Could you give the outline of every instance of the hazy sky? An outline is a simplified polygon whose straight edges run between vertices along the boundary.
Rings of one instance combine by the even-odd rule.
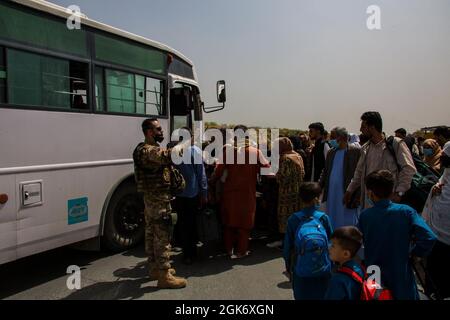
[[[346,126],[349,130],[359,132],[359,118],[364,111],[377,110],[383,115],[385,132],[390,133],[401,126],[409,130],[441,124],[450,125],[450,0],[440,0],[246,0],[51,0],[62,6],[76,4],[91,18],[164,43],[182,52],[194,62],[206,105],[215,105],[215,81],[221,79],[227,80],[227,102],[225,110],[206,116],[204,120],[228,123],[305,129],[311,122],[322,121],[327,128],[337,125]],[[381,30],[369,31],[366,25],[368,5],[377,4],[381,9]]]

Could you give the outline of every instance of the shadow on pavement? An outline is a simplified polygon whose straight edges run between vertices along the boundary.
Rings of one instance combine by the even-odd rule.
[[[144,278],[134,280],[130,279],[107,282],[99,282],[75,291],[61,300],[106,300],[129,299],[137,299],[143,296],[144,294],[154,292],[159,290],[156,286],[156,282],[153,282],[155,286],[148,286],[142,287],[143,284],[149,283],[148,279]]]
[[[108,282],[100,282],[87,286],[68,295],[64,300],[91,299],[104,299],[108,300],[123,299],[136,299],[140,298],[145,294],[161,290],[156,287],[157,281],[149,281],[148,276],[148,266],[145,260],[138,262],[135,266],[128,268],[119,268],[113,272],[113,276],[118,278],[117,280]],[[218,274],[230,270],[236,265],[242,265],[249,266],[280,258],[281,252],[276,250],[267,248],[264,244],[259,241],[252,241],[251,244],[252,255],[239,260],[231,260],[227,257],[223,256],[217,256],[200,258],[191,265],[187,265],[183,264],[181,254],[172,255],[173,265],[177,271],[177,275],[188,279],[191,277],[201,277]],[[143,245],[123,253],[123,255],[144,258],[145,254]],[[286,281],[277,286],[284,289],[290,289],[290,283]],[[282,265],[280,265],[280,274],[282,270]]]
[[[77,265],[83,270],[98,260],[113,255],[114,253],[81,251],[67,247],[64,247],[28,257],[0,266],[0,300],[67,275],[67,267],[71,265]],[[182,254],[176,252],[172,257],[178,275],[186,278],[211,276],[232,270],[234,266],[239,265],[248,266],[260,264],[281,257],[281,252],[275,249],[266,248],[264,240],[251,240],[250,245],[251,255],[242,259],[232,260],[228,257],[220,254],[219,246],[205,246],[199,250],[200,256],[192,265],[186,265],[182,263]],[[114,271],[112,275],[118,279],[114,280],[98,282],[71,293],[63,299],[137,299],[147,293],[156,291],[156,281],[149,283],[148,274],[148,267],[145,260],[139,262],[131,268],[120,268]],[[125,252],[121,255],[142,259],[146,258],[144,246],[142,245]],[[283,267],[280,263],[280,274]]]
[[[0,299],[2,299],[67,275],[67,268],[71,265],[77,265],[83,270],[93,262],[99,259],[112,255],[112,253],[98,252],[81,251],[68,247],[63,247],[20,259],[0,266]]]
[[[206,246],[199,249],[199,257],[190,265],[183,264],[182,259],[182,254],[175,253],[172,257],[173,265],[177,271],[177,275],[188,278],[191,277],[200,277],[214,275],[231,270],[236,265],[250,266],[259,264],[282,257],[282,252],[278,250],[265,247],[266,240],[251,240],[250,247],[251,254],[244,258],[233,260],[226,256],[220,249],[220,245],[210,246]],[[143,245],[139,247],[128,251],[122,255],[133,256],[140,258],[145,258],[146,256]],[[144,274],[143,268],[148,269],[144,262],[143,265],[127,271],[131,278],[135,278],[132,274]],[[283,270],[283,265],[280,264],[280,274]]]

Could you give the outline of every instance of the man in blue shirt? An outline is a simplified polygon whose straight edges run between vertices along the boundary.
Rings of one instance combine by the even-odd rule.
[[[193,144],[193,140],[192,131],[188,128],[184,127],[179,130],[186,130],[191,138],[190,145],[184,150],[188,154],[183,158],[189,160],[176,166],[180,171],[184,178],[186,183],[186,187],[181,193],[176,196],[174,207],[178,215],[178,220],[176,228],[176,232],[179,236],[183,252],[183,262],[186,264],[191,264],[197,253],[196,248],[197,239],[196,228],[196,217],[199,207],[203,207],[207,201],[207,180],[202,155],[202,150]],[[185,136],[187,135],[185,131]]]
[[[374,206],[362,212],[359,221],[359,228],[363,234],[363,241],[365,249],[365,262],[366,266],[376,265],[381,269],[381,284],[391,291],[395,300],[417,300],[419,297],[411,265],[411,257],[425,257],[430,253],[437,237],[414,209],[408,206],[391,202],[390,198],[393,192],[395,182],[393,174],[386,170],[379,170],[368,175],[365,182],[368,193],[369,203]]]

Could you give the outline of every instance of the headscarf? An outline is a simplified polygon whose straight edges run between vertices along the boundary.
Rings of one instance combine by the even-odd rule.
[[[430,156],[426,156],[424,157],[424,161],[435,170],[439,172],[440,172],[440,166],[441,168],[440,162],[440,158],[442,154],[442,150],[438,143],[433,139],[428,139],[426,140],[425,140],[423,145],[425,149],[427,145],[428,146],[432,148],[430,149],[433,149],[433,154]]]
[[[438,240],[450,246],[450,217],[449,213],[450,201],[450,168],[445,168],[439,182],[443,185],[440,195],[433,196],[431,191],[429,195],[423,210],[422,215],[425,220],[437,236]],[[450,157],[450,142],[448,142],[444,145],[443,152]]]
[[[282,137],[276,140],[278,140],[279,147],[278,145],[279,150],[280,160],[286,159],[290,159],[292,161],[297,165],[303,167],[303,160],[299,154],[293,150],[293,145],[290,139],[286,137]]]
[[[445,153],[449,158],[450,156],[450,141],[446,143],[443,148],[443,153]]]
[[[358,148],[360,148],[361,147],[360,142],[360,137],[356,134],[352,134],[354,133],[350,134],[349,139],[349,145],[352,145]]]
[[[350,134],[349,143],[358,143],[359,145],[360,140],[359,136],[356,134],[352,134],[354,133]]]

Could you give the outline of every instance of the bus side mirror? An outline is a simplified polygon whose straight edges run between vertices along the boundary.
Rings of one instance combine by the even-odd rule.
[[[223,103],[226,102],[226,87],[225,82],[224,80],[220,80],[218,81],[216,86],[217,90],[217,100],[219,103]]]
[[[217,95],[217,99],[219,103],[222,103],[222,105],[216,106],[206,107],[202,102],[203,110],[206,113],[210,113],[215,112],[221,110],[225,108],[226,96],[226,90],[225,81],[223,80],[219,80],[216,85]]]

